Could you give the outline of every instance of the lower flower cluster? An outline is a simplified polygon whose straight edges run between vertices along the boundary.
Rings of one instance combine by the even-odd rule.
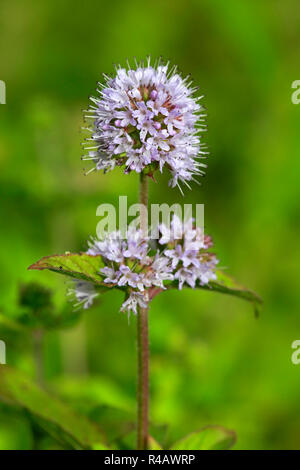
[[[121,307],[121,311],[137,313],[137,307],[146,308],[155,290],[164,290],[171,284],[176,284],[180,290],[185,284],[193,288],[198,284],[203,285],[208,284],[210,280],[216,280],[216,265],[218,261],[215,255],[208,250],[213,245],[210,237],[204,235],[202,230],[193,226],[193,220],[182,222],[178,216],[174,215],[169,228],[162,223],[159,227],[159,240],[145,240],[140,229],[129,228],[126,240],[119,231],[109,232],[103,240],[93,239],[89,242],[88,254],[101,257],[105,265],[99,273],[103,278],[103,282],[109,286],[125,290],[126,298]],[[99,294],[91,282],[83,281],[74,281],[75,285],[68,293],[76,296],[78,306],[88,308],[92,305],[93,301]]]

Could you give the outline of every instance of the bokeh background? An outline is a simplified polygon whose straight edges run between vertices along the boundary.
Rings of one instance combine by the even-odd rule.
[[[60,275],[26,271],[29,265],[44,255],[86,249],[86,239],[97,230],[96,206],[105,202],[117,205],[119,195],[128,195],[129,204],[137,201],[138,179],[136,175],[125,176],[117,170],[105,176],[94,173],[85,178],[80,160],[82,113],[103,72],[113,73],[113,63],[126,64],[126,59],[162,56],[178,65],[183,74],[190,73],[203,95],[208,114],[208,132],[204,135],[211,153],[206,178],[183,198],[178,191],[167,188],[167,174],[150,185],[150,202],[205,203],[205,230],[212,235],[221,264],[239,281],[260,293],[265,302],[259,319],[254,318],[251,306],[241,300],[208,292],[168,292],[154,299],[150,316],[151,354],[151,418],[160,430],[168,426],[166,442],[172,441],[207,424],[219,424],[236,430],[238,438],[235,449],[300,449],[300,367],[291,363],[291,342],[300,338],[299,247],[299,191],[300,107],[291,103],[291,83],[300,78],[299,55],[300,6],[298,1],[236,0],[155,0],[149,3],[137,1],[34,1],[0,0],[0,22],[1,78],[7,85],[7,105],[0,105],[0,246],[0,311],[3,316],[17,321],[23,311],[18,302],[20,283],[37,281],[53,290],[55,307],[59,313],[66,306],[66,280]],[[80,320],[68,329],[46,331],[42,347],[42,362],[48,387],[76,406],[83,401],[97,407],[103,404],[135,414],[136,363],[135,320],[118,312],[122,297],[118,292],[104,295],[102,302],[83,314]],[[0,403],[0,449],[48,448],[26,415]],[[7,333],[0,321],[0,338],[7,341],[7,363],[23,371],[35,380],[36,372],[31,343],[17,345],[17,338]]]

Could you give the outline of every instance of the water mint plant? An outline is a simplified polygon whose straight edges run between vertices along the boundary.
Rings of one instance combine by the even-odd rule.
[[[138,373],[137,396],[137,449],[147,449],[154,445],[149,433],[149,362],[148,313],[151,300],[166,290],[187,288],[200,289],[232,295],[250,301],[256,309],[261,300],[255,293],[241,286],[217,267],[218,263],[217,257],[211,250],[213,246],[212,239],[204,234],[202,229],[194,225],[193,219],[182,221],[174,214],[170,226],[161,223],[158,228],[158,239],[149,239],[147,210],[148,206],[148,180],[154,177],[155,171],[163,171],[166,167],[171,173],[170,186],[180,186],[180,182],[189,185],[195,176],[203,174],[205,153],[198,134],[203,128],[203,110],[188,79],[182,79],[175,69],[159,63],[153,67],[148,60],[147,65],[137,64],[135,69],[117,68],[115,77],[105,77],[105,84],[98,87],[99,98],[92,98],[93,104],[88,111],[90,137],[85,144],[87,154],[84,158],[94,163],[93,169],[107,171],[121,165],[125,173],[136,172],[140,177],[139,202],[144,209],[140,213],[140,223],[138,228],[129,227],[126,239],[119,230],[106,233],[102,239],[95,238],[89,239],[87,251],[77,254],[67,253],[60,255],[47,256],[32,265],[30,269],[47,269],[72,277],[73,284],[68,293],[77,307],[89,308],[97,297],[110,290],[118,289],[124,293],[124,300],[120,310],[136,317],[137,329],[137,351]],[[186,437],[173,448],[184,449],[192,444]]]

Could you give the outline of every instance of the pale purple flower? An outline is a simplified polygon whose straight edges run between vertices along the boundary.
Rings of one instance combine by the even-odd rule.
[[[171,258],[173,270],[177,266],[179,262],[182,262],[183,267],[185,268],[191,265],[191,264],[197,267],[199,266],[199,261],[197,257],[198,255],[198,251],[194,250],[185,250],[183,246],[179,244],[177,245],[176,245],[174,249],[170,250],[164,250],[166,251],[164,252],[167,257]]]
[[[195,270],[196,275],[200,282],[200,285],[204,285],[209,283],[210,281],[215,280],[217,279],[216,272],[215,274],[216,265],[218,262],[218,260],[214,258],[214,259],[204,262],[200,263],[199,267]]]
[[[100,255],[106,258],[111,261],[120,262],[122,261],[124,256],[123,253],[123,245],[124,243],[120,232],[112,232],[103,240],[94,239],[88,242],[89,248],[87,253],[93,255]]]
[[[172,268],[169,260],[166,256],[157,254],[151,266],[151,270],[147,276],[145,282],[150,282],[150,286],[157,286],[165,290],[164,281],[171,281],[174,279],[174,275],[172,273]]]
[[[195,288],[196,284],[205,285],[216,278],[216,266],[218,262],[214,254],[207,251],[212,245],[211,237],[204,237],[202,229],[194,227],[192,219],[183,222],[178,216],[174,214],[169,229],[163,223],[159,227],[161,235],[158,246],[155,250],[150,244],[149,240],[145,240],[142,235],[142,231],[132,226],[128,230],[126,239],[122,238],[120,231],[116,231],[106,234],[103,240],[93,239],[89,242],[88,254],[101,257],[105,265],[98,271],[104,282],[125,292],[127,296],[125,301],[122,305],[121,311],[132,311],[136,313],[138,307],[145,308],[149,301],[148,291],[154,288],[165,289],[170,282],[177,281],[179,290],[185,285]],[[78,301],[77,305],[81,305],[85,308],[89,307],[98,293],[91,282],[75,281],[75,287],[72,291]]]
[[[120,265],[120,270],[121,276],[117,283],[119,287],[120,286],[124,286],[127,285],[133,287],[133,288],[137,288],[141,291],[145,290],[144,289],[144,286],[142,280],[142,276],[132,271],[129,267],[125,265]]]
[[[176,271],[175,276],[173,277],[179,281],[178,289],[181,290],[185,282],[186,283],[191,287],[194,288],[195,286],[197,277],[195,272],[192,270],[185,268],[181,268]]]
[[[73,288],[68,289],[68,295],[76,298],[77,302],[73,307],[82,307],[87,310],[92,305],[94,300],[99,294],[95,289],[94,284],[90,282],[86,281],[78,280],[74,280]]]
[[[153,113],[145,103],[144,101],[138,101],[135,106],[136,106],[136,109],[132,111],[132,116],[136,119],[140,126],[142,126],[144,122],[153,118],[154,114]]]
[[[107,266],[101,269],[100,268],[100,273],[105,275],[106,276],[104,280],[105,283],[113,283],[111,284],[117,283],[119,279],[121,274],[119,271],[115,271],[114,268],[112,268]]]
[[[179,240],[185,238],[190,239],[193,235],[193,219],[190,219],[187,221],[182,220],[177,214],[174,214],[170,224],[168,226],[163,223],[159,226],[161,236],[159,240],[159,244],[165,244]]]
[[[141,260],[145,263],[147,263],[147,256],[148,246],[146,242],[141,243],[135,240],[129,239],[128,238],[127,247],[123,253],[125,258],[134,258],[140,260]]]
[[[127,127],[130,123],[132,126],[136,126],[136,121],[134,118],[133,113],[129,110],[125,110],[127,111],[120,111],[116,113],[117,120],[120,127]],[[117,125],[117,123],[115,120],[115,125]]]
[[[95,165],[90,171],[94,169],[108,171],[113,169],[117,166],[124,166],[126,174],[131,171],[151,173],[157,169],[163,171],[164,166],[170,170],[172,177],[169,184],[173,187],[182,182],[187,184],[194,179],[194,175],[203,175],[205,164],[200,161],[207,155],[200,141],[199,132],[205,129],[203,109],[198,102],[200,98],[194,98],[195,88],[192,88],[188,78],[183,79],[174,68],[159,63],[155,66],[151,65],[149,59],[147,64],[137,64],[135,69],[118,67],[114,78],[105,76],[105,84],[99,86],[97,98],[91,98],[92,104],[87,111],[86,118],[91,121],[87,130],[91,132],[91,137],[86,140],[85,146],[87,153],[82,159],[94,161]]]
[[[161,236],[159,242],[162,248],[165,244],[164,255],[170,259],[174,275],[174,279],[178,279],[178,286],[180,290],[185,283],[194,288],[198,280],[201,286],[207,284],[212,280],[216,280],[216,276],[215,272],[218,261],[214,254],[208,253],[207,249],[212,246],[212,241],[210,237],[205,237],[201,228],[193,226],[193,218],[183,222],[177,215],[174,215],[169,228],[162,224],[160,226],[160,230]]]
[[[120,310],[123,312],[127,312],[128,314],[132,311],[136,316],[137,314],[137,308],[139,307],[143,308],[147,308],[149,299],[148,299],[147,295],[139,293],[140,292],[131,292],[129,296],[124,302],[122,305]]]

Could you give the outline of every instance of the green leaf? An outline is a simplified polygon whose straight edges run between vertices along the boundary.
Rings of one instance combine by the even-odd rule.
[[[60,396],[64,397],[68,403],[71,402],[79,402],[91,404],[98,406],[103,406],[104,405],[112,407],[120,408],[126,411],[135,411],[135,401],[129,396],[127,394],[124,389],[105,376],[81,377],[70,377],[65,374],[55,381],[55,389],[59,391]]]
[[[30,266],[28,269],[42,270],[46,269],[80,279],[92,282],[98,286],[108,287],[108,285],[103,282],[103,278],[100,274],[100,269],[104,267],[104,264],[101,255],[94,256],[84,253],[75,254],[68,253],[61,255],[46,256]]]
[[[226,274],[222,270],[217,270],[216,274],[217,274],[217,281],[210,281],[208,287],[202,286],[207,289],[211,288],[216,291],[227,294],[236,296],[252,302],[262,303],[262,299],[253,291],[245,287],[240,284],[230,276]]]
[[[64,443],[73,448],[78,449],[105,448],[105,444],[103,444],[104,438],[99,428],[85,417],[75,413],[66,405],[55,397],[38,387],[33,383],[22,373],[6,365],[0,366],[0,400],[12,405],[20,407],[26,411],[51,435],[59,441]]]
[[[226,450],[232,447],[236,441],[236,435],[234,431],[228,430],[222,427],[218,426],[207,426],[196,432],[191,433],[177,442],[171,446],[170,450]]]
[[[148,450],[163,450],[160,444],[151,436],[149,436],[148,439]]]
[[[259,306],[263,303],[261,297],[253,291],[241,285],[230,276],[226,274],[221,270],[217,270],[217,281],[211,281],[207,286],[203,286],[203,288],[230,295],[235,296],[248,301],[252,303],[254,308],[255,314],[257,317],[259,310]]]
[[[113,286],[103,282],[103,277],[98,273],[104,264],[101,256],[93,256],[85,253],[75,254],[68,253],[63,255],[56,255],[45,257],[29,267],[28,269],[34,269],[41,270],[46,269],[64,274],[76,278],[86,280],[92,282],[101,289],[106,290]],[[211,281],[206,285],[202,285],[198,284],[196,288],[212,291],[235,296],[253,303],[255,314],[257,314],[259,305],[262,304],[262,299],[253,291],[241,285],[228,275],[221,270],[217,270],[217,281]],[[158,294],[164,290],[158,287],[150,289],[149,294],[151,300]],[[178,288],[178,282],[175,281],[167,285],[167,289]]]
[[[220,270],[216,270],[217,280],[211,281],[206,285],[202,285],[198,284],[195,289],[200,289],[207,290],[213,292],[217,292],[241,298],[248,301],[252,303],[254,308],[255,314],[257,315],[259,311],[259,307],[262,303],[262,299],[253,291],[243,286],[238,283],[232,278]],[[178,288],[178,281],[173,282],[166,287],[169,289]],[[159,293],[157,289],[152,297],[152,298]]]

